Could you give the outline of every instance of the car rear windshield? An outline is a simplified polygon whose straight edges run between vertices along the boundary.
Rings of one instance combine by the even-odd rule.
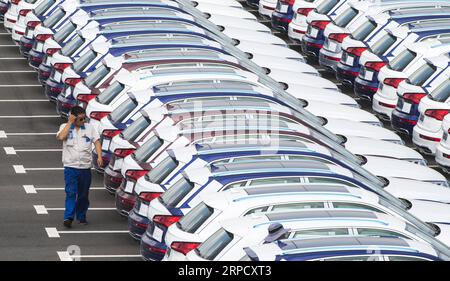
[[[101,94],[97,96],[96,100],[100,103],[106,105],[110,104],[119,93],[122,92],[125,87],[124,86],[124,85],[116,81],[105,89]]]
[[[97,53],[91,50],[89,50],[89,51],[85,53],[76,60],[73,64],[73,68],[77,73],[80,72],[81,72],[96,58],[97,54]]]
[[[196,206],[177,222],[177,226],[182,230],[189,233],[195,233],[199,228],[214,212],[214,208],[207,205],[203,202],[202,202]]]
[[[70,56],[71,55],[79,48],[83,45],[84,41],[84,39],[80,36],[77,33],[61,50],[62,55],[66,56]]]
[[[122,131],[121,136],[125,139],[123,140],[131,141],[135,141],[138,136],[150,125],[151,121],[147,118],[145,116],[141,116],[128,127],[126,129]]]
[[[449,98],[450,94],[450,79],[448,79],[441,84],[433,91],[430,93],[429,98],[430,98],[435,101],[442,102],[444,102]]]
[[[418,69],[412,74],[410,76],[408,79],[408,82],[413,85],[420,86],[422,86],[432,75],[436,70],[436,67],[431,64],[427,63]]]
[[[53,38],[57,43],[61,43],[75,30],[76,26],[70,21],[64,25],[61,29],[54,34]]]
[[[372,31],[376,29],[377,25],[376,22],[372,21],[367,21],[359,27],[354,31],[353,30],[352,37],[356,40],[363,41]]]
[[[65,16],[65,12],[61,9],[59,8],[47,18],[44,20],[43,25],[44,26],[48,28],[51,28],[55,26],[57,22],[58,22]]]
[[[162,203],[169,208],[173,208],[194,188],[194,184],[189,181],[185,178],[183,177],[165,192],[164,192],[160,198],[161,203]]]
[[[159,137],[155,136],[153,136],[148,140],[139,148],[134,152],[134,156],[136,160],[140,162],[144,162],[146,161],[162,146],[163,142]]]
[[[101,66],[97,67],[95,71],[94,71],[88,75],[87,76],[84,81],[85,81],[85,85],[90,88],[94,87],[95,86],[102,80],[104,79],[109,72],[110,70],[110,68],[105,66],[103,63]]]
[[[110,121],[114,124],[119,123],[125,119],[136,107],[137,106],[136,102],[132,99],[129,98],[121,104],[114,110],[113,110],[109,116],[110,116]]]
[[[412,60],[416,57],[416,53],[413,52],[407,49],[405,50],[394,58],[389,64],[389,68],[396,71],[403,71]]]
[[[396,41],[396,37],[391,34],[388,33],[383,36],[378,40],[375,42],[371,48],[371,51],[375,54],[379,56],[382,56]]]
[[[355,16],[359,13],[357,12],[359,11],[352,7],[350,7],[338,16],[336,18],[334,21],[335,24],[340,27],[345,27],[349,24],[351,20],[355,18]]]
[[[329,13],[334,6],[340,1],[338,0],[326,0],[320,4],[316,9],[316,12],[320,14],[325,14]]]
[[[34,9],[34,11],[35,15],[40,16],[44,14],[56,1],[57,0],[45,0]]]
[[[233,240],[234,236],[233,234],[226,231],[225,229],[221,228],[201,244],[195,251],[203,258],[208,260],[212,260]]]
[[[169,156],[162,161],[148,173],[146,174],[145,179],[150,182],[158,184],[162,183],[162,182],[167,176],[173,172],[178,165],[178,161],[177,161],[170,156]]]

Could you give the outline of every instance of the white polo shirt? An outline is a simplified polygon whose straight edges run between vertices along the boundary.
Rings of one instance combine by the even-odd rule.
[[[64,167],[68,167],[80,169],[88,169],[92,167],[92,151],[93,143],[99,139],[100,137],[97,131],[89,124],[85,124],[84,126],[80,127],[78,131],[76,130],[74,125],[72,125],[69,131],[67,138],[63,143],[63,147],[62,160]],[[61,132],[67,123],[61,125],[57,134]]]

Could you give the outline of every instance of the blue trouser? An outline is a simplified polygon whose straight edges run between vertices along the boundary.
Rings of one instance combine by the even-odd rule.
[[[76,215],[77,220],[82,221],[86,220],[86,213],[88,209],[89,205],[89,190],[91,183],[91,169],[78,169],[74,168],[64,167],[65,192],[66,192],[64,219],[74,219],[75,215]]]

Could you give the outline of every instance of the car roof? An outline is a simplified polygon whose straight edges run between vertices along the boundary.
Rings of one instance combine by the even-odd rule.
[[[181,57],[185,57],[185,56],[202,58],[207,59],[220,59],[223,57],[223,53],[221,53],[215,50],[199,49],[194,47],[188,48],[184,48],[178,47],[180,48],[164,49],[153,49],[143,52],[137,52],[129,54],[125,56],[126,63],[130,63],[142,61],[149,58],[158,58],[171,57],[179,59]]]
[[[220,175],[233,174],[238,171],[238,172],[242,173],[245,171],[266,170],[264,169],[273,170],[282,170],[291,168],[294,169],[305,169],[309,170],[311,169],[326,170],[330,170],[329,166],[325,164],[319,162],[305,161],[272,161],[261,163],[262,162],[254,163],[233,163],[217,165],[211,165],[210,168],[211,172],[215,175]]]
[[[274,193],[293,192],[327,192],[346,193],[350,192],[348,187],[343,185],[330,185],[320,184],[316,185],[307,184],[303,185],[296,185],[274,186],[267,186],[255,188],[242,188],[249,196],[256,195],[261,195]]]

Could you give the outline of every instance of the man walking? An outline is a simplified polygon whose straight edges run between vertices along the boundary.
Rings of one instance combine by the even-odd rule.
[[[89,206],[89,201],[88,196],[91,183],[92,149],[92,144],[94,144],[98,155],[102,156],[101,146],[98,133],[90,124],[86,123],[86,114],[84,109],[76,105],[72,110],[67,122],[61,125],[57,134],[57,139],[63,142],[63,147],[62,160],[64,167],[65,190],[66,194],[64,218],[64,226],[70,228],[75,217],[82,224],[87,224],[86,213]],[[104,164],[100,156],[97,161],[100,167]]]

